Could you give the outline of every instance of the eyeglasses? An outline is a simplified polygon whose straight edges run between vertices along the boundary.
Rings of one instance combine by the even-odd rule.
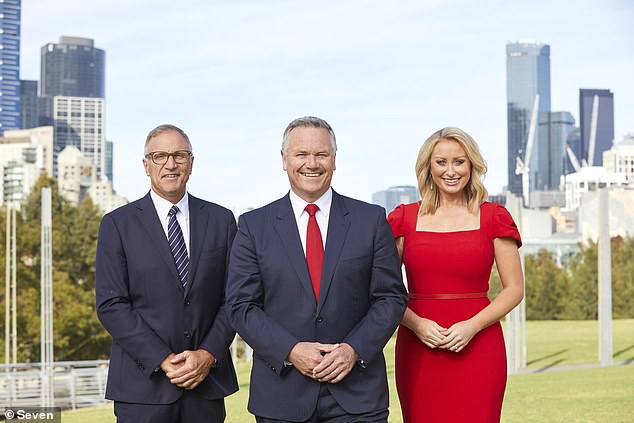
[[[179,164],[183,164],[188,162],[188,161],[193,155],[191,151],[183,150],[179,150],[174,152],[170,153],[162,151],[158,151],[149,153],[145,155],[145,158],[151,159],[153,163],[157,165],[161,165],[165,164],[168,160],[170,156],[174,159],[175,163]]]

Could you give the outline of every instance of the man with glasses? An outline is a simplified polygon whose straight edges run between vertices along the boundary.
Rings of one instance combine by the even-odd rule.
[[[151,183],[151,191],[142,198],[105,215],[100,226],[97,250],[96,273],[96,300],[98,317],[113,339],[106,396],[115,401],[114,408],[117,421],[124,423],[223,422],[225,417],[224,397],[238,390],[234,367],[228,350],[235,334],[228,322],[224,309],[224,288],[230,247],[236,232],[235,219],[231,211],[188,194],[186,190],[194,159],[189,138],[181,129],[173,125],[161,125],[149,132],[146,138],[143,165]]]

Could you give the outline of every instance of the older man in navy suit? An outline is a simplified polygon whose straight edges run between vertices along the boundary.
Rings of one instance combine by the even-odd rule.
[[[147,195],[104,216],[99,232],[96,267],[96,296],[98,317],[113,339],[108,378],[106,397],[115,401],[114,408],[118,423],[150,423],[223,422],[225,417],[224,398],[238,389],[234,368],[227,350],[235,334],[229,323],[224,308],[224,291],[229,251],[236,232],[235,218],[229,210],[189,195],[186,190],[194,159],[191,144],[186,134],[175,125],[160,125],[147,135],[143,164],[151,182],[151,190]]]
[[[406,293],[401,277],[400,262],[383,208],[339,195],[330,186],[335,166],[336,142],[334,132],[326,121],[314,117],[303,117],[290,123],[283,136],[282,161],[292,189],[286,196],[270,204],[241,216],[231,254],[227,291],[227,307],[232,325],[254,350],[250,389],[249,409],[260,423],[283,422],[386,422],[388,414],[388,391],[385,362],[382,349],[399,323],[406,306]]]

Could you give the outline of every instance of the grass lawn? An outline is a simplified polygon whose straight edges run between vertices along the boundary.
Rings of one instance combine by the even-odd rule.
[[[597,339],[598,323],[594,321],[529,321],[527,325],[527,367],[535,372],[509,376],[502,417],[503,423],[516,423],[537,422],[542,423],[631,422],[634,414],[634,365],[568,370],[552,372],[543,371],[552,367],[597,362],[598,348]],[[239,423],[255,421],[246,410],[250,364],[242,362],[237,365],[240,391],[227,399],[227,423]],[[634,319],[614,320],[613,328],[614,344],[614,360],[634,362]],[[63,423],[114,423],[112,405],[64,412]],[[400,409],[394,383],[394,338],[385,348],[390,384],[390,423],[401,422]]]

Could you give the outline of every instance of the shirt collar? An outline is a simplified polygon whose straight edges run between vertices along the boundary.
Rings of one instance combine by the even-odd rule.
[[[165,219],[168,215],[169,211],[173,205],[176,205],[179,209],[183,216],[187,218],[189,216],[188,209],[188,194],[186,191],[185,193],[178,203],[174,204],[171,202],[158,195],[154,190],[150,190],[150,195],[158,214],[161,219]]]
[[[306,205],[310,204],[304,200],[296,194],[290,189],[289,196],[293,210],[296,220],[299,220],[300,217],[305,210]],[[332,202],[332,189],[330,186],[328,189],[320,198],[313,202],[315,204],[318,206],[320,212],[324,213],[324,215],[328,218]]]

